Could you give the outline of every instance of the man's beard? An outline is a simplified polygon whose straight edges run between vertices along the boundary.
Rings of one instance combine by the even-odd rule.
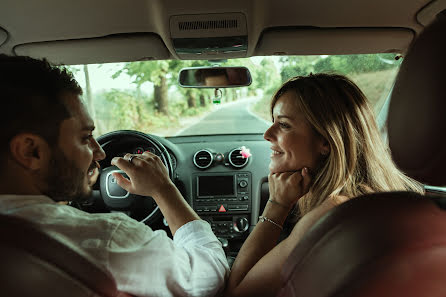
[[[52,158],[49,164],[46,180],[47,188],[46,195],[56,201],[80,201],[88,198],[91,194],[91,187],[85,188],[85,183],[86,173],[79,169],[74,162],[68,159],[63,152],[63,151],[56,147],[52,151]]]

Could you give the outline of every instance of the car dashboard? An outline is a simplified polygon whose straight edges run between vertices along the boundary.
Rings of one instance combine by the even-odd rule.
[[[262,134],[236,134],[234,135],[212,135],[165,137],[150,135],[165,147],[168,151],[173,169],[173,181],[187,201],[200,217],[211,225],[213,231],[218,238],[228,243],[228,255],[235,255],[256,223],[260,212],[268,198],[268,187],[267,183],[270,151],[270,144],[264,139]],[[121,141],[113,147],[113,151],[108,151],[104,164],[110,164],[111,159],[116,156],[123,156],[127,153],[157,152],[150,144],[129,138]],[[151,227],[155,229],[165,229],[169,234],[166,222],[158,224],[152,220]],[[241,158],[241,147],[248,149],[251,155],[247,158]]]

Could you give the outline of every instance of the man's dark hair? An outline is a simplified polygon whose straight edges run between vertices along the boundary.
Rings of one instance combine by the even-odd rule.
[[[82,95],[82,90],[69,71],[52,65],[46,61],[23,56],[8,56],[0,53],[0,96],[2,111],[0,118],[0,136],[1,140],[0,156],[4,157],[9,150],[9,142],[16,135],[20,133],[32,133],[40,136],[52,146],[58,143],[59,128],[62,121],[70,117],[70,113],[62,99],[62,95],[67,94]]]

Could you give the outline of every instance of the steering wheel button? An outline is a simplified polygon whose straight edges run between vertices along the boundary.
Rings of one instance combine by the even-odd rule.
[[[110,198],[118,198],[116,199],[123,198],[127,198],[129,195],[129,193],[118,185],[115,177],[111,174],[112,172],[109,172],[106,177],[106,191],[107,193]],[[128,177],[123,171],[119,170],[112,171],[117,172],[121,174],[125,177],[128,178]]]

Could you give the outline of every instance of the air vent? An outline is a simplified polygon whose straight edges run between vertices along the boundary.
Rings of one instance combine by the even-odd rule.
[[[205,30],[226,29],[237,28],[238,26],[238,20],[236,19],[233,19],[229,20],[218,20],[198,21],[179,22],[178,27],[180,31],[187,30]]]
[[[213,160],[213,154],[209,151],[204,149],[199,151],[194,154],[193,161],[195,166],[201,169],[205,169],[209,167],[212,164]]]
[[[241,149],[239,148],[235,149],[233,149],[229,154],[229,163],[233,166],[237,168],[240,168],[245,166],[248,162],[248,158],[244,158],[241,153]]]
[[[179,39],[197,39],[233,37],[244,37],[248,34],[247,29],[246,16],[242,13],[218,13],[214,14],[182,15],[171,16],[170,21],[170,36],[172,40]]]

